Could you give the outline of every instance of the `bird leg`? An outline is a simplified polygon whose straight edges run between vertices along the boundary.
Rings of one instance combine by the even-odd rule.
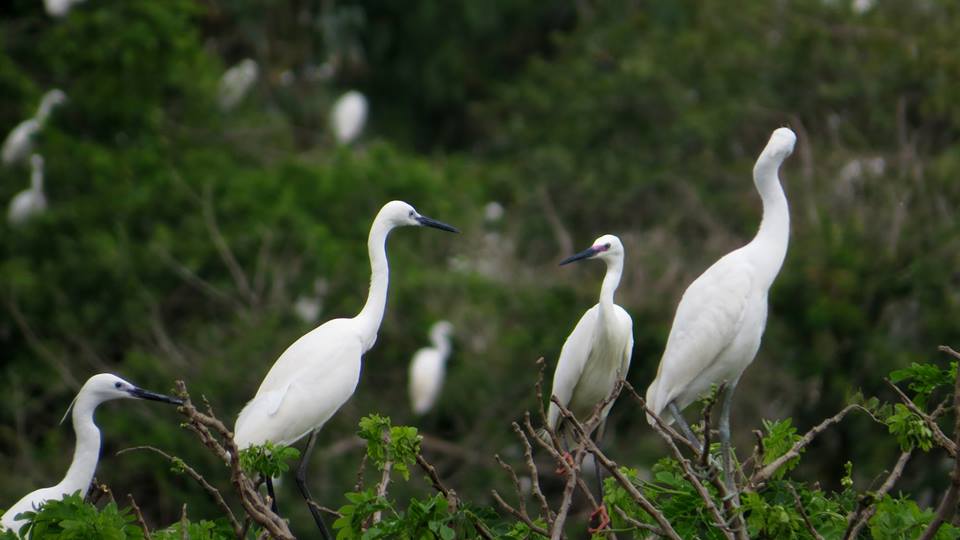
[[[599,515],[599,522],[596,527],[588,527],[588,532],[592,535],[597,534],[608,528],[610,524],[610,518],[604,504],[600,504],[589,517],[588,523],[592,523],[595,517]]]
[[[273,484],[272,479],[269,475],[263,475],[263,478],[266,485],[268,494],[271,500],[271,510],[279,516],[278,506]]]
[[[330,540],[331,538],[320,513],[314,504],[306,483],[306,472],[309,458],[314,448],[317,439],[318,431],[314,429],[311,433],[295,475],[296,483],[302,496],[303,496],[324,540]]]
[[[723,468],[725,485],[729,496],[736,498],[735,485],[731,461],[731,448],[730,439],[731,435],[730,426],[730,412],[733,394],[737,381],[735,381],[726,387],[722,399],[720,416],[718,429],[721,443],[722,464]]]
[[[681,432],[696,449],[698,453],[703,452],[702,444],[696,436],[688,424],[684,419],[676,403],[671,401],[667,408],[674,418]]]

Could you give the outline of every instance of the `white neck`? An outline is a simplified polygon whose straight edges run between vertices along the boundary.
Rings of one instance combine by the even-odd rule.
[[[94,422],[93,413],[100,401],[90,396],[83,395],[79,397],[74,405],[72,416],[73,427],[76,438],[76,443],[73,460],[64,478],[57,486],[65,493],[72,493],[80,489],[81,496],[85,496],[94,476],[99,457],[101,442],[101,434]]]
[[[436,333],[431,336],[431,341],[434,348],[438,350],[442,356],[446,357],[450,350],[451,346],[449,337],[444,333]]]
[[[607,265],[607,269],[602,283],[599,301],[600,313],[600,317],[613,317],[614,295],[621,278],[623,266],[623,257],[616,257],[612,259],[604,259]]]
[[[385,246],[387,237],[394,226],[389,224],[378,214],[371,228],[368,239],[368,249],[371,267],[371,281],[367,300],[363,308],[354,319],[360,326],[360,334],[364,344],[364,351],[369,350],[376,341],[378,331],[383,319],[387,297],[389,277],[389,270]]]
[[[776,159],[767,155],[761,155],[754,168],[754,180],[763,202],[763,216],[758,232],[747,248],[756,253],[755,259],[760,264],[760,268],[771,283],[781,268],[788,247],[790,223],[788,203],[778,176],[778,171],[783,159]]]
[[[43,192],[43,169],[35,167],[31,175],[31,189],[36,192]]]

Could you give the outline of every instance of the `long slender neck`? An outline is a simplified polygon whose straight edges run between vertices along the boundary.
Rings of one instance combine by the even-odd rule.
[[[607,268],[602,284],[599,301],[600,311],[601,317],[612,317],[614,306],[614,295],[621,278],[623,266],[623,257],[618,257],[611,260],[606,260]]]
[[[763,202],[763,217],[757,234],[748,246],[757,253],[756,260],[761,264],[761,268],[766,271],[771,282],[781,267],[788,247],[790,222],[788,203],[778,176],[778,170],[782,161],[763,154],[754,166],[754,180]]]
[[[93,413],[98,403],[94,398],[87,396],[81,396],[74,405],[72,416],[73,426],[76,438],[76,444],[72,462],[63,480],[57,485],[66,493],[72,493],[80,489],[81,496],[85,496],[93,478],[97,465],[100,451],[101,441],[100,431],[94,422]]]
[[[43,192],[43,172],[42,168],[35,167],[31,175],[31,189],[36,192]]]
[[[372,347],[376,340],[378,330],[382,322],[386,305],[389,276],[389,271],[385,243],[392,226],[384,222],[378,214],[371,228],[368,239],[368,248],[371,267],[371,281],[367,300],[363,308],[354,319],[360,324],[360,331],[366,351]]]
[[[451,348],[450,339],[446,334],[440,333],[431,336],[431,341],[433,346],[444,357],[449,354]]]

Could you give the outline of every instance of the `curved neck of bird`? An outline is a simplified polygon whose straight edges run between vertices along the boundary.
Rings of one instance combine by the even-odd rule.
[[[431,337],[431,342],[433,346],[442,356],[446,356],[449,352],[451,347],[449,335],[441,332],[436,332]]]
[[[43,100],[38,108],[35,118],[41,125],[45,124],[49,116],[53,109],[54,103],[49,100]]]
[[[386,304],[389,276],[389,270],[386,252],[386,240],[393,226],[387,223],[378,215],[371,228],[368,240],[368,248],[371,267],[371,281],[367,301],[355,320],[359,322],[361,335],[366,350],[373,346],[376,340],[378,330],[382,322]]]
[[[599,299],[600,313],[602,317],[608,316],[612,317],[614,305],[614,295],[621,278],[623,266],[623,257],[618,257],[611,260],[609,259],[605,260],[607,267],[606,273],[603,280]]]
[[[778,171],[783,160],[762,154],[754,167],[754,179],[757,189],[761,196],[763,205],[763,217],[757,234],[749,245],[758,253],[757,260],[761,263],[761,268],[769,273],[771,282],[782,265],[786,252],[789,239],[790,221],[788,203],[780,182]]]
[[[74,405],[72,419],[76,442],[73,459],[64,479],[57,485],[67,493],[80,490],[81,496],[85,496],[94,476],[98,461],[101,443],[101,436],[100,431],[94,422],[93,413],[100,401],[93,397],[84,395],[79,397]]]
[[[43,171],[41,167],[34,166],[34,168],[31,174],[31,189],[36,192],[41,192],[43,189]]]

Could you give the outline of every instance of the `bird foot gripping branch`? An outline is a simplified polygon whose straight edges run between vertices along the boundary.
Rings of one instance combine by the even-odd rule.
[[[596,527],[588,527],[588,531],[591,535],[599,533],[606,529],[608,529],[611,521],[605,505],[601,504],[591,514],[587,523],[593,523],[595,517],[599,517],[599,522]]]

